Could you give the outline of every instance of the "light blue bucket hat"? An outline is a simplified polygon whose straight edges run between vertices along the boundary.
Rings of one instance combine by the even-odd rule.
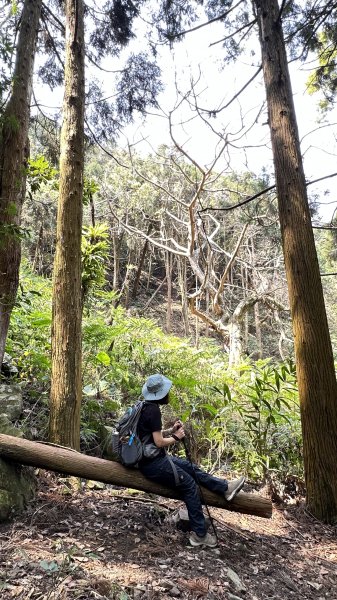
[[[163,399],[168,393],[172,385],[172,381],[160,374],[155,374],[148,377],[142,389],[142,394],[145,400],[150,401],[155,401]]]

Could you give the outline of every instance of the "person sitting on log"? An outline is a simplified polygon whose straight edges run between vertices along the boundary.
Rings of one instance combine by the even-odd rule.
[[[142,410],[138,425],[138,434],[141,439],[149,439],[158,449],[155,457],[143,457],[138,465],[141,472],[145,477],[172,489],[178,488],[187,508],[191,529],[189,540],[192,546],[203,546],[214,547],[218,544],[216,537],[208,532],[207,529],[198,488],[199,484],[211,491],[223,495],[229,503],[242,488],[245,480],[243,476],[230,481],[212,476],[187,460],[167,454],[165,449],[181,441],[185,436],[184,426],[180,420],[176,421],[170,430],[162,431],[162,422],[160,406],[169,403],[169,392],[173,383],[168,378],[160,374],[154,374],[147,379],[142,389],[142,394],[146,402]]]

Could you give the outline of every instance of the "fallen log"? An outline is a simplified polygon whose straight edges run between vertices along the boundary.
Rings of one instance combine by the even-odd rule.
[[[136,469],[125,468],[119,463],[85,455],[73,450],[11,436],[0,434],[0,456],[7,459],[27,465],[47,469],[58,472],[129,488],[135,489],[175,499],[181,499],[178,492],[155,483],[147,479]],[[204,501],[209,505],[247,514],[268,518],[272,517],[272,504],[270,500],[255,494],[240,492],[230,504],[221,496],[203,488]]]

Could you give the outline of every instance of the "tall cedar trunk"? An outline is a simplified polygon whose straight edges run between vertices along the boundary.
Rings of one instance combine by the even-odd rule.
[[[61,133],[60,166],[60,189],[58,207],[56,248],[53,279],[52,369],[51,395],[50,402],[50,438],[53,442],[78,449],[80,444],[81,371],[81,320],[82,316],[81,295],[81,249],[84,137],[84,41],[83,0],[66,0],[66,48],[65,71],[65,89],[63,107],[63,121]]]
[[[42,0],[26,0],[23,7],[20,30],[18,40],[14,72],[12,93],[3,114],[0,135],[0,369],[2,363],[10,320],[11,313],[15,302],[19,280],[19,272],[21,256],[21,245],[18,228],[21,221],[21,211],[25,193],[26,173],[27,160],[29,153],[28,133],[33,70],[38,29]]]
[[[263,68],[267,99],[276,180],[283,248],[293,327],[302,421],[304,461],[308,509],[319,519],[329,523],[337,523],[337,389],[332,350],[308,203],[302,159],[281,21],[277,0],[255,0],[258,17]]]

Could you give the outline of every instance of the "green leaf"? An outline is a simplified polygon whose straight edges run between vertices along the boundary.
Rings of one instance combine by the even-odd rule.
[[[101,351],[96,355],[96,359],[97,361],[105,366],[109,366],[111,364],[111,360],[109,355],[105,352]]]
[[[265,398],[261,397],[261,401],[267,406],[270,412],[272,412],[272,408],[270,404]]]
[[[275,381],[277,390],[280,391],[280,378],[279,374],[277,370],[275,370]]]
[[[218,414],[218,410],[216,408],[209,404],[203,404],[199,407],[202,408],[208,411],[211,415],[216,416]]]
[[[232,398],[231,393],[229,386],[225,383],[223,384],[224,396],[228,396],[227,397],[230,402]]]
[[[51,324],[51,317],[47,315],[43,316],[35,318],[32,319],[31,322],[32,327],[36,328],[40,328],[49,327]]]

